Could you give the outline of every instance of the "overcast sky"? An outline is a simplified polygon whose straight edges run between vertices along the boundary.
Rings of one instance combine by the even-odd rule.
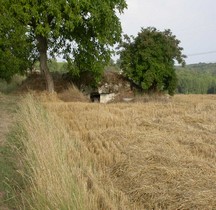
[[[128,4],[128,9],[124,11],[124,14],[120,16],[122,24],[123,32],[129,35],[136,35],[141,29],[141,27],[156,27],[158,30],[171,29],[172,33],[181,41],[181,45],[184,49],[184,54],[188,56],[186,60],[187,64],[203,62],[209,63],[210,62],[216,62],[216,0],[126,0]]]

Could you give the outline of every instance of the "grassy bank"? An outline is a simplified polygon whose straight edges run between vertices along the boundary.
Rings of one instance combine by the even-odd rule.
[[[67,131],[67,129],[55,115],[51,115],[38,103],[31,97],[27,97],[23,102],[20,108],[19,124],[22,128],[19,138],[20,139],[24,149],[21,153],[21,158],[23,167],[21,172],[26,183],[26,186],[21,195],[23,202],[19,209],[42,209],[84,209],[83,195],[78,185],[79,185],[76,179],[78,171],[75,171],[76,167],[73,162],[69,163],[67,157],[67,148],[74,148],[76,142],[72,139]]]

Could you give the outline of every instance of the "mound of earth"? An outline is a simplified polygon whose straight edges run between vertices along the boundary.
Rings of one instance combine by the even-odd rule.
[[[124,101],[124,98],[134,98],[134,93],[138,88],[129,80],[122,75],[117,72],[111,71],[105,71],[102,77],[101,81],[96,89],[92,89],[84,84],[79,84],[77,85],[81,91],[78,95],[79,90],[72,84],[75,84],[69,73],[63,74],[56,72],[52,74],[54,82],[55,90],[61,100],[66,101],[87,101],[83,99],[88,97],[85,97],[93,92],[97,92],[100,94],[105,95],[110,94],[114,94],[115,96],[113,101],[115,102]],[[24,80],[18,89],[18,92],[24,93],[29,91],[40,92],[46,91],[46,82],[44,76],[39,73],[32,73]],[[82,83],[87,79],[83,78]],[[86,96],[82,97],[81,98],[81,94]]]
[[[33,73],[29,75],[28,76],[22,83],[18,89],[18,92],[26,92],[30,90],[36,91],[37,92],[41,92],[46,90],[46,83],[45,79],[42,74],[37,73]],[[53,78],[54,82],[55,90],[58,94],[59,93],[66,89],[67,89],[70,84],[71,83],[63,79],[61,74],[59,73],[52,73]]]

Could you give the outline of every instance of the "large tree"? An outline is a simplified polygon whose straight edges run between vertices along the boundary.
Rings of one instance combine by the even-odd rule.
[[[19,73],[24,73],[27,69],[31,67],[33,59],[31,51],[33,51],[33,47],[30,42],[29,38],[26,34],[27,32],[27,28],[21,25],[15,18],[10,16],[9,11],[5,7],[5,0],[0,0],[0,6],[1,4],[0,11],[0,78],[5,80],[9,82],[13,75]]]
[[[184,65],[185,63],[184,59],[185,57],[182,53],[183,48],[179,46],[180,42],[172,33],[169,29],[162,32],[152,27],[147,28],[142,28],[140,32],[137,37],[130,37],[125,34],[124,41],[119,45],[120,50],[119,52],[120,54],[121,68],[126,76],[132,80],[144,90],[148,92],[155,92],[168,91],[169,95],[173,95],[177,85],[177,78],[174,66],[176,60],[180,64]]]
[[[100,75],[104,65],[108,62],[111,52],[109,47],[113,45],[120,40],[121,34],[121,27],[119,19],[116,15],[117,11],[121,13],[126,8],[126,4],[125,0],[52,0],[10,0],[9,3],[9,10],[14,17],[30,30],[29,36],[33,39],[38,51],[41,71],[45,76],[47,83],[47,89],[50,93],[54,91],[54,87],[53,80],[47,65],[48,55],[55,57],[57,55],[62,54],[69,64],[72,63],[73,73],[79,75],[81,71],[83,72],[90,71],[97,79]]]

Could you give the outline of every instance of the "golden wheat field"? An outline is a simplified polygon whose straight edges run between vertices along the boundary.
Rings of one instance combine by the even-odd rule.
[[[143,102],[133,103],[98,104],[81,102],[64,102],[57,100],[39,102],[41,106],[31,97],[24,98],[20,111],[20,119],[23,125],[23,129],[27,131],[27,136],[24,140],[26,148],[25,160],[31,164],[31,187],[24,196],[24,201],[26,194],[30,197],[28,203],[31,209],[99,209],[103,210],[112,209],[132,210],[145,209],[216,209],[216,100],[216,95],[177,95],[170,99],[162,100],[151,100]]]

